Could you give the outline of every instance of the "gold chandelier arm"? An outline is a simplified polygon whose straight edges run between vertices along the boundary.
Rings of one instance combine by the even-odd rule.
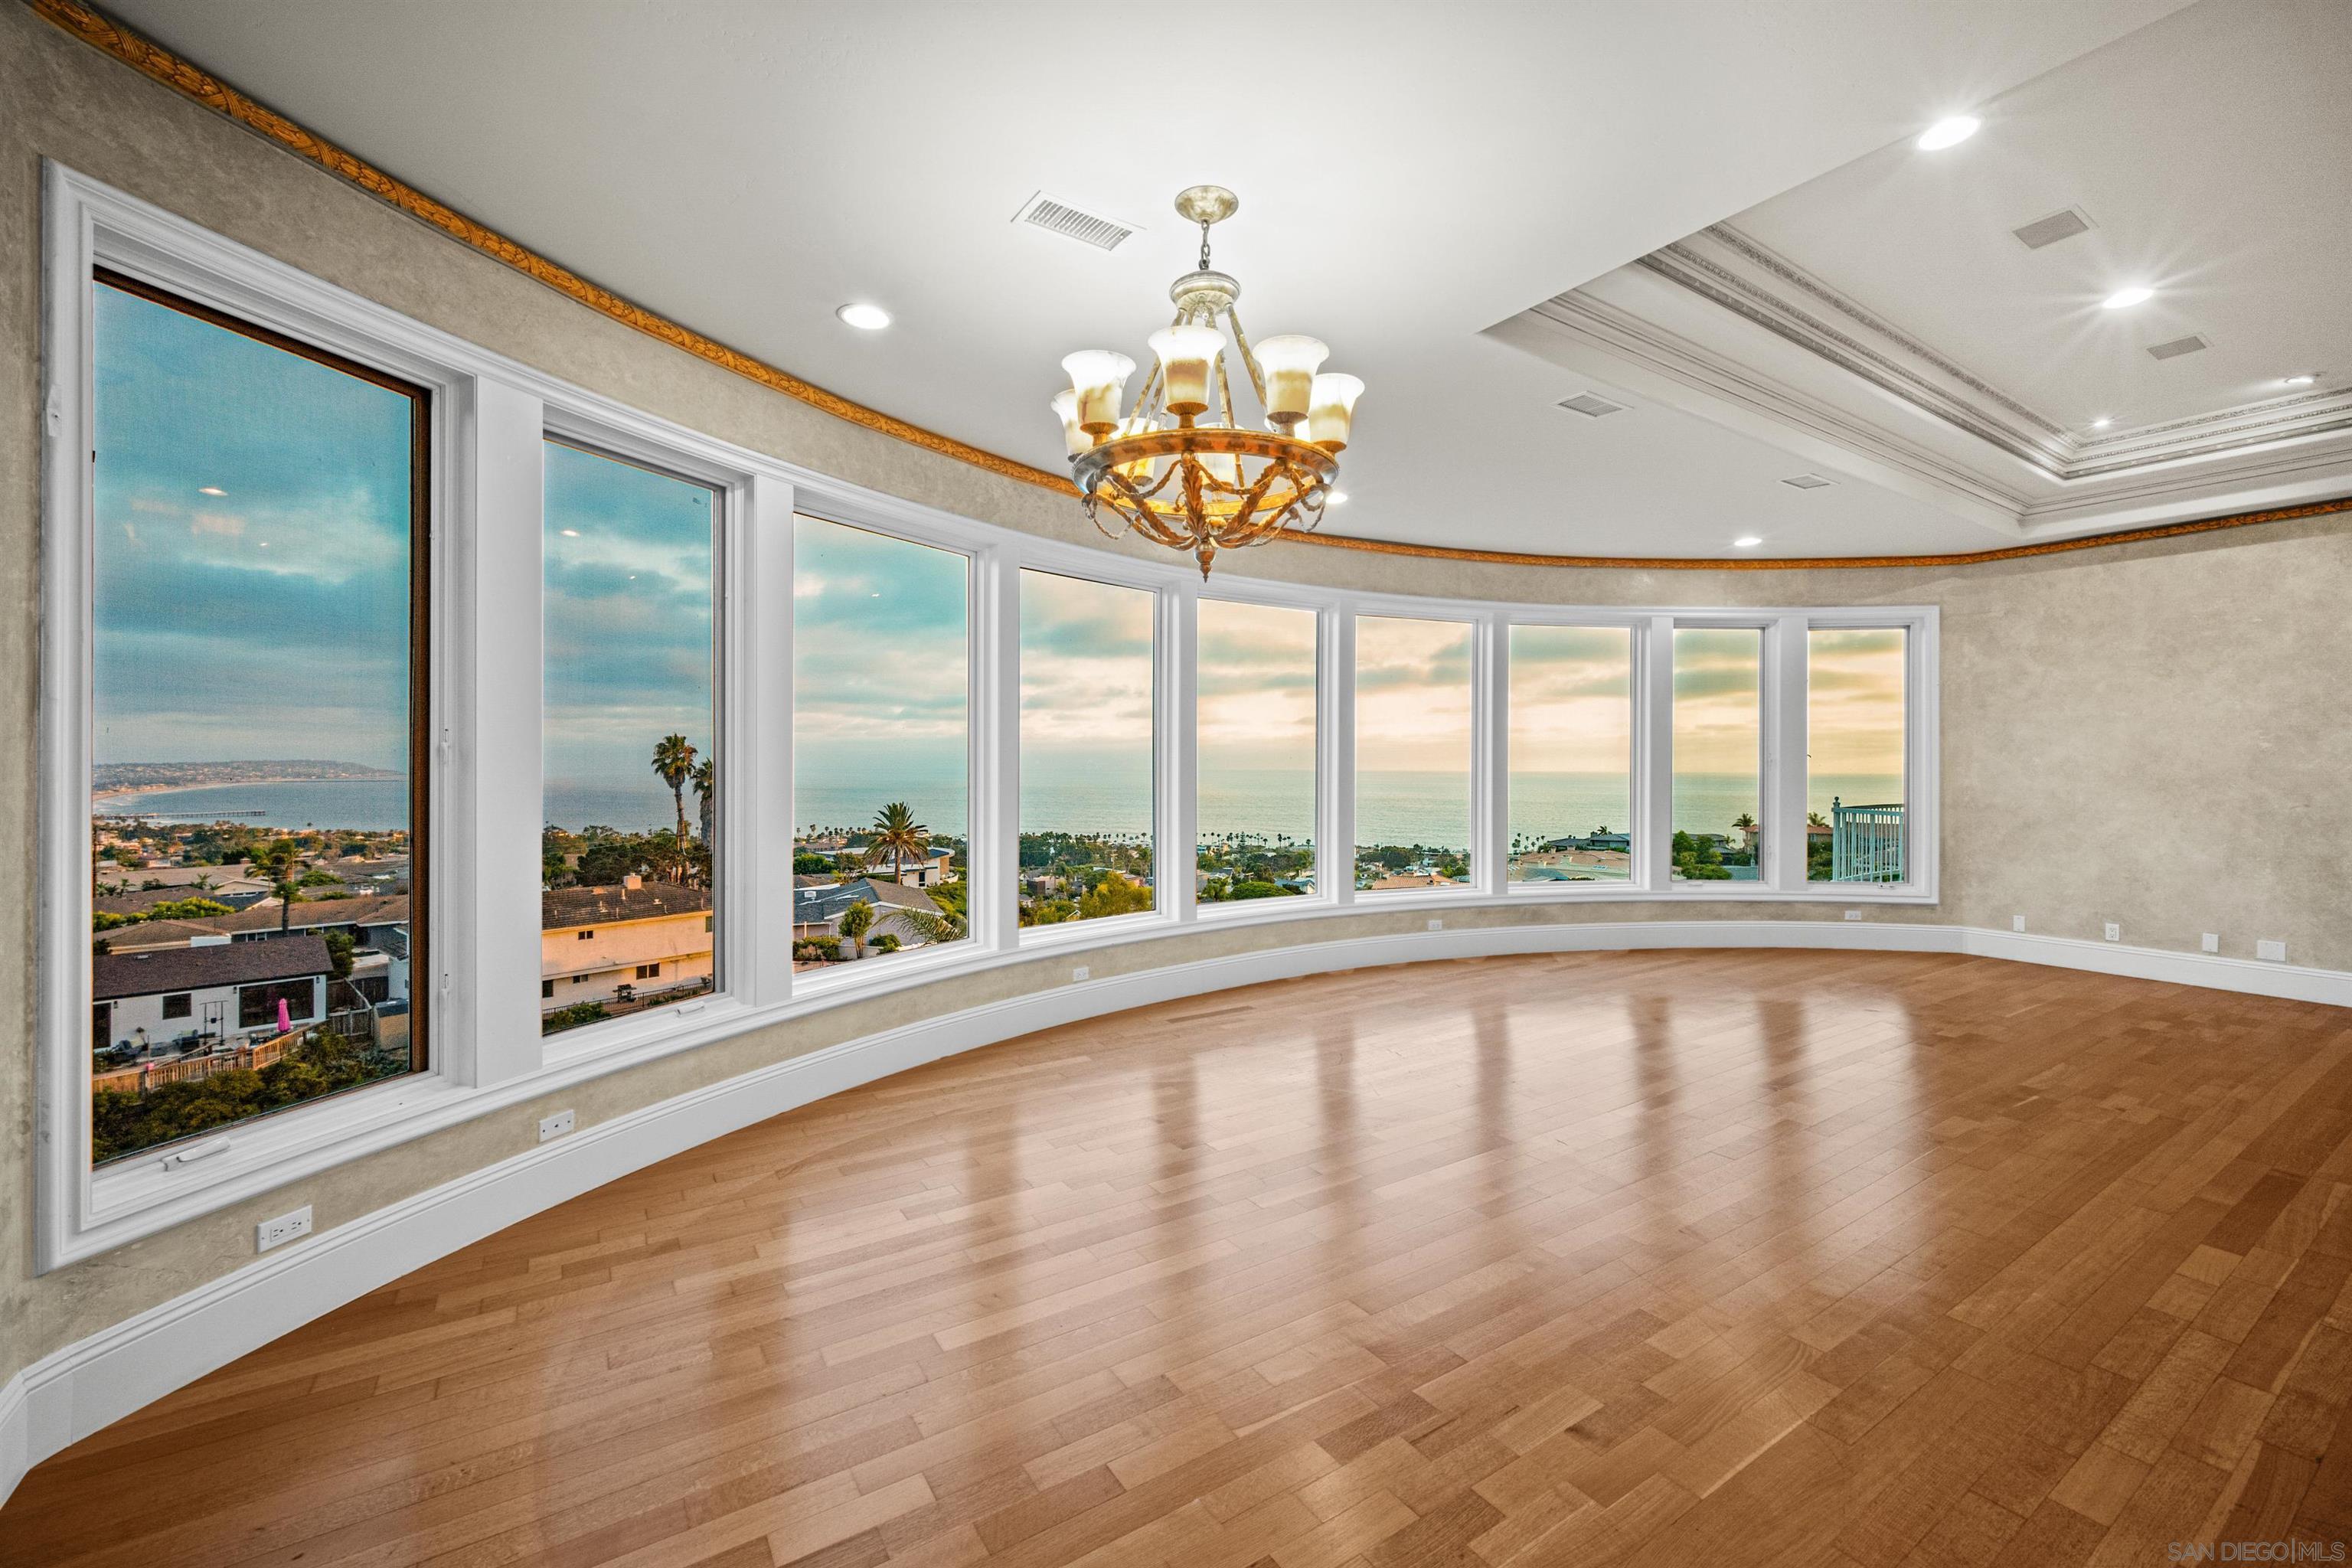
[[[1222,406],[1220,423],[1224,428],[1234,428],[1232,396],[1224,356],[1221,352],[1216,358],[1215,366]]]
[[[1236,312],[1228,306],[1226,318],[1233,330],[1262,409],[1268,407],[1265,383],[1254,353],[1250,348]]]

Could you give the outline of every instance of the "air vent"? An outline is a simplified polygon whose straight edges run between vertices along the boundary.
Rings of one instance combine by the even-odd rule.
[[[1614,403],[1587,392],[1560,401],[1557,406],[1588,417],[1598,418],[1623,410],[1626,405]]]
[[[1831,487],[1835,482],[1817,474],[1808,473],[1785,479],[1780,482],[1791,487],[1806,490]]]
[[[2030,223],[2012,231],[2016,238],[2030,249],[2039,249],[2088,231],[2094,226],[2081,209],[2070,207]]]
[[[2153,358],[2162,361],[2203,351],[2210,346],[2209,341],[2200,335],[2193,334],[2151,346],[2147,350]]]
[[[1014,222],[1033,226],[1106,251],[1114,250],[1136,231],[1135,226],[1084,210],[1040,192],[1033,195],[1014,216]]]

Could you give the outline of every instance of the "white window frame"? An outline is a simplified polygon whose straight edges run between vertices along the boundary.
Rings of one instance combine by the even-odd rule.
[[[1937,612],[1933,606],[1643,607],[1510,604],[1350,592],[1252,577],[1235,555],[1205,590],[1191,563],[1042,539],[847,483],[644,413],[417,322],[53,163],[44,163],[45,414],[36,1265],[45,1272],[416,1137],[646,1061],[841,1005],[987,970],[1218,925],[1553,901],[1932,903],[1937,889]],[[96,263],[424,386],[432,395],[429,708],[436,729],[427,769],[429,972],[412,979],[433,1058],[425,1071],[223,1130],[217,1152],[180,1167],[144,1157],[89,1168],[90,269]],[[539,1036],[542,670],[542,441],[550,436],[723,489],[718,591],[721,841],[715,916],[720,992],[554,1037]],[[970,940],[948,948],[795,978],[791,966],[793,826],[793,518],[798,513],[964,554],[969,566]],[[1154,594],[1155,909],[1144,913],[1022,931],[1016,919],[1019,778],[1019,573],[1029,568]],[[1202,596],[1312,611],[1318,617],[1316,895],[1202,910],[1195,901],[1197,606]],[[1630,626],[1634,644],[1634,878],[1625,884],[1507,882],[1508,627],[1514,624]],[[1355,621],[1364,615],[1467,623],[1473,631],[1472,886],[1359,898],[1355,889]],[[1907,637],[1906,774],[1910,883],[1804,883],[1805,630],[1823,626],[1905,627]],[[1780,844],[1759,883],[1673,885],[1664,848],[1671,804],[1672,627],[1677,624],[1766,626],[1764,801]]]

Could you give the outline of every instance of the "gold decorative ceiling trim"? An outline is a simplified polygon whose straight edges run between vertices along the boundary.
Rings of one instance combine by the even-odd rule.
[[[25,0],[33,13],[90,47],[278,144],[383,202],[616,321],[768,388],[851,423],[1004,478],[1066,495],[1077,494],[1069,479],[921,427],[840,396],[717,342],[604,289],[379,170],[106,16],[74,0]],[[1420,545],[1318,532],[1286,533],[1289,542],[1375,553],[1501,564],[1600,569],[1736,571],[1958,566],[2147,541],[2352,510],[2352,497],[2320,503],[1963,554],[1788,559],[1733,559],[1573,556]]]
[[[27,0],[35,13],[75,37],[281,146],[368,194],[606,317],[829,415],[994,474],[1066,495],[1076,493],[1069,479],[936,433],[851,401],[725,345],[604,289],[406,184],[260,103],[108,16],[71,0]]]
[[[2321,502],[1972,552],[1937,555],[1766,559],[1660,558],[1559,555],[1424,545],[1319,532],[1285,534],[1287,542],[1382,554],[1508,565],[1572,568],[1685,571],[1757,571],[1908,567],[1948,568],[2120,545],[2352,511],[2352,495]]]

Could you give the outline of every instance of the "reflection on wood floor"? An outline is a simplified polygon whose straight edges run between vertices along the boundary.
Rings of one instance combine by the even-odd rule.
[[[1924,955],[1759,952],[1549,955],[1353,972],[1175,1003],[1027,1037],[840,1096],[621,1180],[425,1268],[225,1369],[40,1467],[0,1515],[0,1562],[49,1565],[412,1564],[1180,1564],[1186,1568],[1415,1564],[2166,1563],[2173,1542],[2352,1538],[2352,1012],[1981,960]]]

